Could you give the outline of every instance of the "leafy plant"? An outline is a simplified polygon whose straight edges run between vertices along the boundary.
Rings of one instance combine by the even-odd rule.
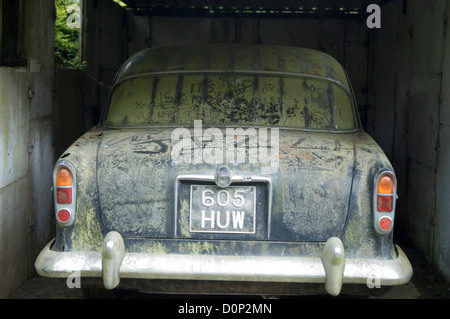
[[[56,13],[55,30],[55,53],[54,51],[56,65],[59,67],[82,67],[79,58],[79,29],[69,23],[73,18],[74,11],[66,10],[72,5],[79,6],[79,0],[55,0]]]

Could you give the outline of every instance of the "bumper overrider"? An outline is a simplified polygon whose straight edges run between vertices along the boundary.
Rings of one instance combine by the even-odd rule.
[[[367,284],[371,278],[376,278],[378,283],[382,286],[392,286],[406,284],[410,279],[413,272],[410,262],[400,247],[396,246],[397,252],[397,258],[387,260],[383,259],[345,258],[344,253],[344,247],[340,239],[334,237],[329,239],[324,246],[321,257],[230,256],[216,255],[156,254],[126,252],[122,236],[116,232],[110,232],[105,237],[103,245],[103,251],[83,251],[59,252],[51,250],[53,240],[42,250],[35,263],[35,267],[39,275],[46,277],[66,278],[75,272],[79,272],[82,277],[102,277],[105,288],[113,289],[119,285],[121,278],[148,279],[201,280],[256,282],[276,282],[324,284],[327,292],[333,296],[339,295],[343,284]]]

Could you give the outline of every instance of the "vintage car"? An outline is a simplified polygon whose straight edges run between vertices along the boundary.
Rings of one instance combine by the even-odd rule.
[[[397,182],[392,166],[376,142],[362,129],[353,92],[346,73],[338,62],[329,55],[314,50],[292,47],[253,45],[222,44],[150,48],[135,54],[125,62],[117,74],[105,106],[101,122],[75,142],[57,161],[54,171],[54,192],[56,235],[36,259],[35,267],[40,275],[50,277],[66,277],[77,274],[83,278],[95,278],[107,289],[122,287],[154,292],[174,293],[288,294],[327,293],[336,297],[345,287],[358,288],[370,296],[378,288],[408,283],[413,269],[403,251],[393,243]]]

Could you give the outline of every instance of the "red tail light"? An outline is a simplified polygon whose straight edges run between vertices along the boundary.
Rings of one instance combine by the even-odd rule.
[[[382,217],[378,222],[379,227],[383,230],[385,231],[389,231],[392,227],[393,223],[391,219],[392,218],[386,217]]]
[[[379,234],[384,235],[388,234],[392,231],[395,209],[396,195],[396,180],[395,175],[391,170],[380,171],[375,180],[374,203],[374,219],[375,229]]]
[[[378,195],[377,202],[377,210],[380,212],[392,212],[393,210],[393,196],[384,196]]]
[[[68,210],[62,209],[57,214],[57,218],[59,222],[63,223],[67,223],[70,219],[71,215],[69,211]]]
[[[72,189],[70,188],[57,188],[57,203],[60,204],[70,204],[72,201]]]
[[[60,204],[70,204],[72,201],[72,179],[70,171],[66,168],[64,167],[60,167],[56,174],[56,181],[57,203]]]
[[[56,219],[59,225],[65,227],[71,226],[74,222],[75,204],[75,197],[76,195],[75,186],[76,188],[74,171],[69,163],[64,160],[56,165],[54,172],[55,205],[56,213]]]
[[[380,212],[392,212],[394,207],[394,201],[395,185],[392,177],[385,175],[379,179],[378,185],[377,202],[377,210]]]

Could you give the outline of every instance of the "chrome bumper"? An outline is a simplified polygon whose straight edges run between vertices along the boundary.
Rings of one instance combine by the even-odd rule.
[[[42,251],[36,260],[35,267],[40,276],[49,277],[66,278],[75,272],[79,272],[82,277],[103,277],[104,286],[108,289],[113,289],[118,286],[121,278],[154,279],[207,280],[261,282],[315,283],[324,284],[327,292],[331,295],[335,296],[339,294],[343,284],[362,284],[366,285],[374,281],[381,286],[391,286],[405,284],[410,280],[413,271],[410,262],[400,247],[396,246],[398,254],[397,258],[391,260],[354,258],[345,258],[343,245],[339,238],[330,238],[324,247],[321,257],[284,257],[262,256],[236,256],[134,253],[126,252],[122,236],[116,232],[111,232],[104,238],[103,252],[91,251],[57,252],[51,250],[52,240]]]

